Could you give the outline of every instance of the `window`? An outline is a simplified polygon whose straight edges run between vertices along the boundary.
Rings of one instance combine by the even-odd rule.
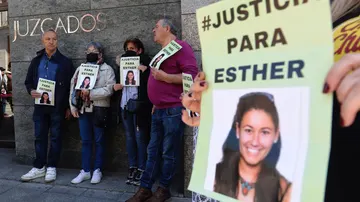
[[[3,27],[8,26],[8,11],[0,11],[0,27]]]

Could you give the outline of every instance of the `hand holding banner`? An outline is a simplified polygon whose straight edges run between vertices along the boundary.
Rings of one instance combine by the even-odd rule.
[[[330,145],[332,109],[332,96],[322,94],[323,81],[333,61],[333,44],[330,5],[328,0],[308,1],[288,1],[280,4],[275,1],[248,1],[226,0],[197,10],[197,20],[202,52],[202,61],[209,88],[202,94],[200,126],[193,172],[189,189],[220,201],[294,202],[307,201],[324,201],[324,194]]]
[[[77,81],[75,89],[79,90],[82,89],[89,89],[89,90],[94,88],[96,81],[99,69],[99,65],[89,64],[81,64],[77,79]]]

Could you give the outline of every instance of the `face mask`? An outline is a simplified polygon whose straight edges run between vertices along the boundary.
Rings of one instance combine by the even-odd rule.
[[[131,50],[127,50],[125,53],[126,56],[137,56],[137,53],[136,52]]]
[[[98,54],[96,53],[90,53],[88,54],[87,55],[87,59],[86,57],[87,61],[88,62],[97,62],[99,58],[98,59]]]

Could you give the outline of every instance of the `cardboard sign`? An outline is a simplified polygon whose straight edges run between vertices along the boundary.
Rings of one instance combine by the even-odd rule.
[[[99,69],[99,65],[87,64],[81,64],[77,79],[77,81],[75,89],[93,89],[95,85]]]
[[[165,47],[156,54],[150,63],[150,65],[152,68],[159,69],[161,64],[167,59],[173,55],[177,52],[182,48],[182,46],[178,44],[175,40],[173,40]]]
[[[54,81],[49,80],[41,78],[40,78],[38,82],[37,89],[35,90],[41,94],[41,97],[35,99],[35,104],[40,105],[44,105],[55,106],[55,88],[56,82]]]
[[[125,86],[140,86],[140,72],[138,68],[140,65],[140,57],[138,56],[134,57],[122,57],[120,61],[120,80],[122,85]]]

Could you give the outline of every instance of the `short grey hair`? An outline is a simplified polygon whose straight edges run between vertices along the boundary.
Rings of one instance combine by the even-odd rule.
[[[104,49],[102,45],[98,42],[90,42],[88,45],[87,43],[86,50],[92,46],[98,50],[100,54],[101,52],[103,54],[104,53]]]
[[[169,26],[170,28],[170,32],[174,35],[176,36],[178,31],[178,29],[174,24],[172,20],[171,21],[170,17],[164,17],[161,19],[159,20],[162,20],[162,26],[164,27]]]
[[[57,32],[53,29],[51,28],[45,31],[41,34],[41,39],[43,39],[44,35],[49,32],[51,32],[55,33],[55,34],[58,39],[58,35]]]

